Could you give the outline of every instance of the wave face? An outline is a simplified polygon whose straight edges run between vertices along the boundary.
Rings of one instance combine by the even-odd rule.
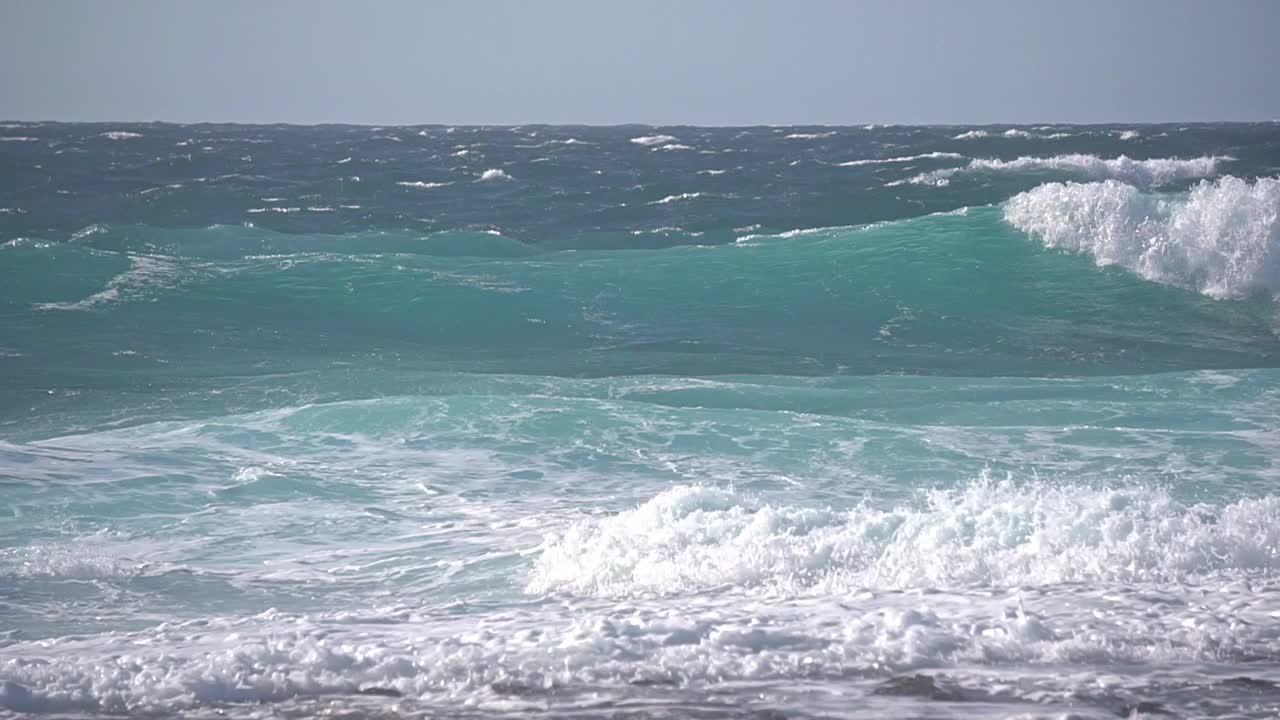
[[[8,123],[0,150],[0,495],[0,715],[160,717],[893,717],[1274,717],[1280,714],[1280,259],[1280,132],[1275,124],[933,127],[285,127]]]

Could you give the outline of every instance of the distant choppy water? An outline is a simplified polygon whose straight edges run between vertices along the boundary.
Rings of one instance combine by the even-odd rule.
[[[218,716],[641,717],[1275,717],[1280,707],[1280,125],[803,128],[183,126],[8,123],[0,137],[0,713]]]

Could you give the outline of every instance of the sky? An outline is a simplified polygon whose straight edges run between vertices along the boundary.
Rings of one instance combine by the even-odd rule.
[[[384,0],[368,2],[321,0],[116,0],[0,0],[0,118],[15,120],[422,124],[628,123],[701,125],[915,123],[1112,122],[1280,120],[1280,0],[883,0],[644,0]]]

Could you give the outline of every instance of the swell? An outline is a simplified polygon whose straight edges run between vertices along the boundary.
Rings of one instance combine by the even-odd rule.
[[[1217,301],[1122,272],[1099,271],[1089,259],[1059,255],[1006,223],[998,207],[874,225],[747,237],[735,245],[639,251],[547,252],[533,255],[520,243],[491,234],[444,234],[414,241],[405,236],[288,237],[248,228],[217,228],[192,235],[145,229],[90,234],[74,245],[5,247],[7,352],[34,357],[98,336],[139,344],[181,332],[192,352],[327,351],[336,337],[370,350],[393,350],[445,362],[489,361],[486,370],[564,374],[886,373],[1023,375],[1090,374],[1218,367],[1271,366],[1280,356],[1272,304],[1263,300]]]

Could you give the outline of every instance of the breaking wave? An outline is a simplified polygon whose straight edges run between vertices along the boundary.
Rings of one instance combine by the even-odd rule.
[[[1228,175],[1216,181],[1203,181],[1185,195],[1165,196],[1144,194],[1135,186],[1111,180],[1098,183],[1050,183],[1015,196],[1004,205],[1006,222],[1040,239],[1046,246],[1091,254],[1099,265],[1120,265],[1152,281],[1191,288],[1215,298],[1241,297],[1257,292],[1280,293],[1280,178],[1260,178],[1253,182]]]
[[[788,594],[818,590],[992,587],[1084,581],[1175,582],[1222,573],[1280,574],[1280,497],[1245,500],[1224,507],[1182,505],[1160,490],[1037,486],[1027,487],[982,479],[960,489],[928,491],[920,504],[886,511],[864,507],[849,511],[759,504],[733,491],[700,486],[679,486],[664,492],[636,508],[602,520],[586,520],[546,542],[526,589],[533,594],[560,593],[605,597],[653,596],[705,591],[724,586],[761,586]]]

